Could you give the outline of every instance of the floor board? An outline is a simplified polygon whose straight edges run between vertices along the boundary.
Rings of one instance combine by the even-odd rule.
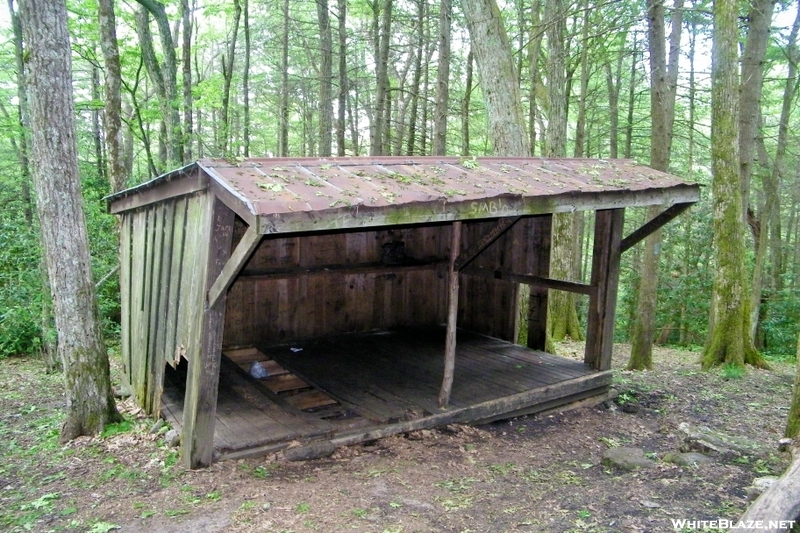
[[[293,441],[309,442],[322,437],[344,443],[374,434],[414,427],[432,427],[444,420],[470,421],[490,417],[497,419],[507,412],[536,411],[536,405],[549,406],[605,391],[610,383],[610,373],[600,375],[582,362],[535,351],[497,339],[459,330],[457,336],[455,375],[448,410],[438,409],[438,396],[442,378],[445,337],[445,328],[418,328],[331,336],[292,344],[243,348],[227,352],[222,361],[215,431],[215,448],[221,457],[233,457],[261,450],[271,450]],[[169,370],[166,375],[162,400],[164,416],[177,428],[181,425],[185,375]],[[285,375],[268,384],[251,378],[246,371],[254,360]],[[306,382],[312,388],[283,391],[281,383],[291,381]],[[325,413],[351,413],[339,424],[324,420]],[[300,410],[309,405],[314,406],[306,412]]]

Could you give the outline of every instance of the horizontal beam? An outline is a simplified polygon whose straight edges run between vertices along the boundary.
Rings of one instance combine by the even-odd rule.
[[[491,279],[495,279],[559,290],[587,295],[591,295],[595,289],[591,285],[529,275],[514,274],[510,272],[498,270],[492,270],[480,268],[472,268],[462,271],[466,274],[479,276]]]
[[[522,218],[517,216],[515,217],[508,217],[499,219],[495,225],[485,233],[471,246],[456,258],[454,269],[458,271],[462,270],[480,254],[484,250]]]
[[[677,203],[671,206],[626,237],[621,240],[621,253],[626,251],[645,238],[662,227],[688,209],[695,202],[687,202],[683,203]]]
[[[388,274],[396,272],[431,270],[447,264],[447,260],[439,260],[437,261],[413,263],[387,266],[381,263],[350,264],[340,265],[326,265],[314,267],[300,267],[281,269],[275,269],[255,271],[248,271],[242,274],[241,278],[260,279],[288,279],[305,276],[324,275],[380,274]]]
[[[586,390],[596,390],[600,393],[604,392],[603,388],[611,384],[612,376],[610,370],[591,374],[528,390],[522,392],[458,409],[442,412],[415,420],[349,432],[333,438],[329,441],[336,447],[354,444],[405,432],[436,427],[454,423],[465,423],[488,418],[497,418],[506,413],[510,413],[526,407],[570,396]]]
[[[220,298],[229,289],[235,278],[260,242],[263,235],[259,233],[256,227],[251,226],[243,236],[210,289],[208,293],[208,309],[213,308]]]
[[[208,187],[208,179],[206,175],[196,172],[189,175],[183,174],[152,188],[146,188],[126,194],[120,194],[118,198],[109,200],[108,213],[117,214],[146,206],[154,203],[204,190]]]
[[[465,220],[474,220],[580,211],[591,211],[621,208],[698,202],[701,188],[697,185],[680,184],[667,189],[645,190],[629,190],[590,192],[577,192],[529,197],[511,195],[460,201],[448,199],[437,199],[426,202],[373,207],[363,204],[322,211],[300,211],[258,215],[261,233],[278,233],[311,232],[409,224],[429,224]]]

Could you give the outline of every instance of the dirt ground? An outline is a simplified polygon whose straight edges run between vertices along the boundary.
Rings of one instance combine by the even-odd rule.
[[[29,358],[0,360],[0,531],[155,532],[370,532],[383,533],[440,532],[664,532],[696,530],[673,527],[672,519],[708,520],[737,518],[746,506],[745,489],[756,477],[781,474],[789,458],[776,450],[787,416],[794,366],[788,363],[773,363],[773,371],[748,370],[740,377],[721,371],[701,372],[694,352],[657,348],[655,371],[636,373],[616,370],[614,387],[621,393],[617,403],[636,403],[639,411],[627,414],[615,403],[473,427],[460,426],[408,434],[340,449],[330,458],[298,463],[288,462],[278,456],[218,463],[202,471],[184,471],[178,463],[177,450],[166,447],[161,436],[148,434],[152,421],[141,417],[128,401],[121,404],[128,422],[110,428],[103,437],[81,439],[62,448],[56,443],[63,401],[59,376],[43,375],[40,362]],[[682,468],[663,461],[666,454],[679,450],[681,440],[677,427],[685,421],[754,440],[760,451],[744,456],[713,456],[711,464]],[[603,451],[614,446],[639,446],[658,463],[652,470],[619,472],[601,465]],[[613,368],[623,369],[629,347],[617,345]],[[559,353],[578,357],[583,346],[565,343]]]

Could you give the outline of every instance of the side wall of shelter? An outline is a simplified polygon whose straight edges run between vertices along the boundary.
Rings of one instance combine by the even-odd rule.
[[[224,346],[239,346],[288,341],[340,333],[386,328],[443,324],[446,320],[447,263],[452,227],[449,223],[432,225],[384,228],[373,230],[287,236],[266,236],[231,288],[227,301]],[[517,304],[519,286],[515,283],[462,274],[458,326],[508,340],[515,340],[518,329]],[[484,251],[471,265],[523,274],[533,273],[535,252],[531,235],[536,225],[532,217],[520,221]],[[385,244],[402,240],[406,254],[420,264],[393,267],[381,265]],[[464,223],[462,251],[495,226],[496,220]],[[238,220],[233,243],[244,233],[245,227]]]
[[[201,348],[201,331],[204,306],[208,257],[208,231],[211,214],[211,197],[206,191],[160,201],[122,214],[120,231],[121,253],[120,281],[121,285],[122,327],[121,351],[126,373],[138,402],[151,415],[159,412],[164,365],[169,364],[175,366],[181,357],[191,359],[198,356]]]

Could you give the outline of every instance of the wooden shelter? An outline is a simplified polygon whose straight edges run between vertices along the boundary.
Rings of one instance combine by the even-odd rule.
[[[198,162],[107,198],[110,211],[121,216],[122,358],[136,398],[155,417],[161,413],[182,430],[182,458],[189,467],[208,465],[214,459],[265,453],[301,443],[285,453],[300,457],[328,452],[336,446],[448,423],[487,421],[537,411],[606,392],[611,382],[610,366],[620,254],[699,200],[699,187],[628,160],[541,159],[529,158],[375,157],[369,158],[210,160]],[[595,211],[591,280],[588,284],[549,278],[552,213]],[[589,296],[587,341],[584,362],[543,353],[549,288],[570,291]],[[624,208],[663,204],[664,213],[623,238]],[[530,286],[527,346],[518,346],[520,283]]]

